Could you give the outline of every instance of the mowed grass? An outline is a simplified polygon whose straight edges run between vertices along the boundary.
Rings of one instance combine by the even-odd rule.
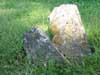
[[[0,0],[0,75],[45,75],[47,72],[47,75],[100,75],[100,1],[98,0],[58,0]],[[65,64],[52,64],[52,61],[49,62],[48,68],[46,71],[45,67],[41,66],[42,67],[36,67],[32,66],[29,64],[28,63],[26,56],[23,50],[23,33],[30,29],[34,26],[38,26],[40,27],[46,32],[48,28],[49,23],[48,18],[48,16],[55,6],[59,6],[61,4],[66,4],[68,3],[72,3],[77,4],[79,9],[86,32],[88,40],[90,45],[95,48],[96,51],[95,52],[93,55],[89,56],[84,59],[82,64],[75,64],[71,65]]]

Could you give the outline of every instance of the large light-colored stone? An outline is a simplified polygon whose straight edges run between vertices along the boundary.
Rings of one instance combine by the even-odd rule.
[[[52,39],[55,44],[55,46],[57,46],[59,51],[62,53],[63,53],[63,55],[67,57],[80,56],[89,55],[91,54],[91,50],[90,49],[87,41],[85,32],[81,19],[77,6],[74,4],[65,4],[61,5],[59,7],[55,7],[49,16],[50,24],[49,28],[53,36],[53,38]]]

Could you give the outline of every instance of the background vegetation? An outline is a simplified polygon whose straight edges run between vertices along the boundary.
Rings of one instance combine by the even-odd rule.
[[[100,75],[100,20],[100,0],[0,0],[0,75],[43,75],[47,74],[48,75]],[[40,27],[45,31],[47,31],[47,28],[49,24],[48,20],[48,16],[54,7],[59,5],[62,4],[66,4],[68,3],[72,3],[77,4],[81,14],[82,18],[89,42],[90,45],[95,48],[96,52],[92,55],[84,59],[82,64],[74,63],[71,65],[65,63],[61,64],[53,64],[56,62],[52,61],[49,61],[48,64],[48,68],[46,69],[41,65],[42,66],[37,66],[35,67],[28,64],[27,60],[22,47],[23,45],[23,33],[30,29],[34,26],[36,25]]]

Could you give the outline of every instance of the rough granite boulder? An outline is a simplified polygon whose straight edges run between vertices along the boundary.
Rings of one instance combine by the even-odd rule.
[[[46,64],[46,62],[50,59],[57,60],[58,61],[62,61],[63,59],[59,53],[59,51],[57,51],[57,50],[54,46],[52,42],[51,44],[51,42],[46,34],[43,32],[38,28],[35,27],[33,28],[29,31],[24,34],[24,48],[27,54],[28,60],[29,58],[30,63],[35,64],[41,63]]]
[[[55,46],[57,46],[59,51],[63,53],[64,56],[69,57],[82,56],[86,55],[90,55],[91,53],[91,51],[88,44],[86,37],[85,29],[84,29],[81,19],[77,6],[74,4],[65,4],[61,5],[59,7],[55,7],[49,16],[50,24],[49,29],[53,36],[52,40],[55,44]]]
[[[48,36],[38,28],[35,27],[30,30],[24,34],[24,48],[27,54],[27,56],[29,60],[30,61],[34,64],[42,63],[46,64],[46,63],[49,59],[53,59],[58,61],[67,60],[67,58],[78,57],[82,57],[86,55],[90,55],[91,54],[91,50],[90,50],[86,36],[86,35],[81,19],[77,6],[73,4],[64,4],[62,5],[58,6],[60,7],[55,7],[53,11],[51,13],[49,17],[50,23],[49,29],[53,36],[52,40],[50,40]]]

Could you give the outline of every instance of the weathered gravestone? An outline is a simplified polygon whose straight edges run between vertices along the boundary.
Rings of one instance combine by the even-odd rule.
[[[50,24],[49,28],[53,36],[53,38],[52,39],[55,44],[55,46],[57,46],[59,51],[64,54],[65,57],[72,57],[79,56],[90,55],[91,53],[91,51],[88,44],[86,37],[85,31],[83,25],[81,21],[81,19],[77,6],[73,4],[65,4],[61,5],[59,7],[55,7],[52,12],[49,16]]]

